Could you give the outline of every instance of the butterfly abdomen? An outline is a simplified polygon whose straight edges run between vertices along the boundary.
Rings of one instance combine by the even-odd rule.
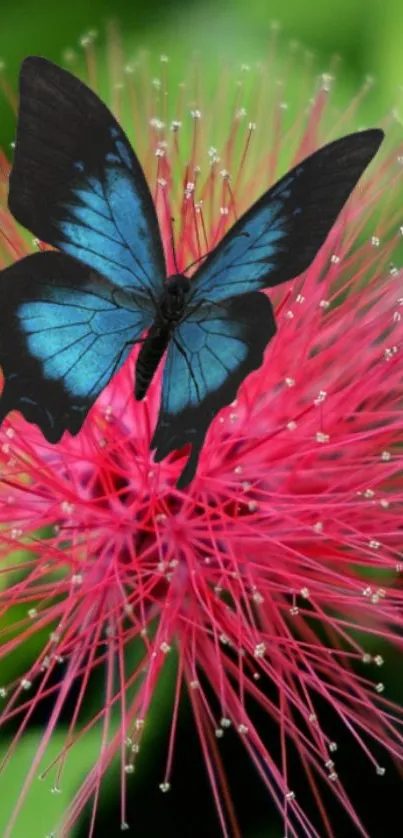
[[[190,286],[189,281],[186,277],[180,274],[176,274],[169,277],[158,305],[158,312],[157,317],[150,329],[146,339],[139,353],[136,366],[135,398],[141,400],[145,396],[152,379],[167,348],[173,332],[182,317],[185,307],[185,299]]]
[[[142,346],[137,359],[135,385],[135,398],[139,400],[143,399],[170,340],[171,330],[168,325],[158,323],[154,323],[151,327],[144,343]]]

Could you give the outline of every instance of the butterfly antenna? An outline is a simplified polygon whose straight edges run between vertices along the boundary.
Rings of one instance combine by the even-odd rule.
[[[212,252],[210,251],[206,251],[203,255],[199,257],[188,265],[185,267],[184,272],[185,274],[188,270],[201,261],[207,258],[207,256]]]
[[[174,226],[175,220],[172,216],[170,219],[171,231],[171,242],[174,264],[176,273],[179,274],[180,272],[178,266],[176,250],[174,231]]]

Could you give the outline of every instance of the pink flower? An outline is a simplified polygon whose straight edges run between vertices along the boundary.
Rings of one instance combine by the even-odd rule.
[[[17,716],[22,723],[6,758],[11,758],[32,713],[43,697],[54,694],[54,706],[7,832],[8,837],[73,684],[78,684],[77,703],[65,744],[53,768],[57,789],[71,748],[83,734],[79,713],[91,670],[105,663],[106,683],[99,757],[68,809],[59,835],[68,835],[88,800],[93,799],[91,836],[103,774],[117,753],[122,765],[122,828],[126,827],[126,789],[141,743],[150,703],[166,658],[177,650],[176,691],[162,792],[170,789],[180,692],[188,690],[223,837],[237,834],[219,758],[220,740],[229,726],[235,728],[283,818],[285,836],[319,836],[289,784],[288,755],[291,742],[306,769],[323,820],[320,835],[332,835],[319,794],[322,781],[328,784],[362,835],[368,835],[337,773],[337,746],[320,715],[326,701],[366,753],[370,769],[382,776],[378,743],[398,762],[403,758],[402,709],[391,702],[382,679],[380,647],[386,643],[402,648],[403,604],[401,545],[403,436],[402,273],[393,261],[398,244],[403,154],[394,125],[386,121],[387,140],[307,273],[272,293],[279,332],[268,348],[263,366],[243,383],[235,403],[222,411],[210,429],[195,479],[185,493],[174,488],[186,451],[154,466],[149,447],[158,409],[160,381],[154,383],[144,404],[133,399],[134,354],[94,406],[80,434],[53,447],[16,413],[1,428],[0,547],[6,586],[0,592],[1,612],[19,605],[27,610],[12,634],[2,633],[0,660],[41,630],[50,633],[37,659],[16,683],[1,685],[3,723]],[[116,45],[112,43],[113,108],[128,130],[154,192],[169,268],[174,271],[169,219],[174,215],[177,256],[181,269],[213,246],[239,215],[285,170],[326,141],[358,128],[358,96],[344,113],[332,112],[328,75],[320,80],[311,100],[310,79],[302,79],[300,110],[288,112],[282,102],[286,93],[264,66],[240,72],[240,84],[219,75],[213,101],[203,99],[198,83],[182,86],[167,98],[166,59],[162,56],[160,77],[151,81],[141,61],[122,69]],[[3,266],[32,250],[5,209],[8,163],[3,156],[0,222]],[[279,724],[281,755],[271,752],[248,712],[254,701]],[[126,667],[126,648],[136,637],[141,643],[141,658],[135,672]],[[89,81],[98,86],[92,38],[85,43]],[[61,658],[64,662],[63,681],[55,686],[53,674]],[[20,548],[15,574],[10,577],[10,555]],[[111,728],[111,713],[120,707],[120,727]],[[275,700],[265,687],[271,681],[278,687]],[[211,689],[217,697],[216,707],[209,703]]]

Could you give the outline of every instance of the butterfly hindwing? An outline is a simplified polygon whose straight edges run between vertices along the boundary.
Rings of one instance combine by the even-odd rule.
[[[0,422],[10,410],[18,409],[27,420],[39,426],[48,441],[57,443],[66,429],[74,434],[79,431],[90,407],[128,356],[135,342],[150,324],[152,314],[147,301],[116,288],[89,268],[71,257],[55,252],[45,252],[26,257],[0,273],[0,363],[5,381],[0,401]]]
[[[20,102],[15,151],[10,179],[9,208],[16,219],[37,237],[85,263],[120,287],[131,288],[139,294],[156,299],[161,293],[165,276],[165,263],[154,205],[141,167],[124,133],[108,109],[92,91],[73,75],[43,58],[29,57],[23,63],[20,76]]]
[[[321,148],[290,171],[256,202],[234,225],[194,275],[190,297],[193,303],[207,299],[217,301],[280,284],[297,276],[309,267],[352,191],[382,142],[383,132],[377,129],[370,129],[344,137]]]
[[[253,293],[230,299],[219,305],[200,306],[179,325],[169,346],[163,374],[161,409],[151,446],[156,449],[155,460],[160,461],[170,452],[187,444],[192,443],[192,452],[178,483],[179,488],[186,486],[194,477],[201,448],[210,423],[218,411],[234,399],[239,386],[245,377],[262,364],[264,349],[276,330],[272,307],[268,298],[264,294]]]

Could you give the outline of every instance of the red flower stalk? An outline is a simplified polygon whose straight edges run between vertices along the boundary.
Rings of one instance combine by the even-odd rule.
[[[79,436],[52,446],[16,413],[1,429],[0,548],[6,587],[0,591],[1,614],[16,604],[26,606],[26,617],[1,634],[0,659],[10,654],[35,633],[47,628],[50,635],[37,659],[16,683],[2,685],[2,723],[17,717],[22,721],[6,759],[11,758],[35,708],[45,696],[54,695],[54,706],[7,832],[8,837],[73,684],[78,684],[76,706],[63,749],[53,767],[57,789],[71,748],[90,726],[80,727],[81,705],[92,669],[105,663],[106,695],[98,760],[76,794],[58,834],[67,836],[88,801],[93,800],[91,836],[103,774],[117,752],[122,764],[122,828],[126,827],[126,783],[140,746],[151,700],[167,655],[177,650],[176,690],[163,791],[170,789],[180,693],[188,690],[223,836],[239,835],[221,765],[219,743],[229,725],[235,727],[283,819],[285,836],[319,836],[289,784],[288,754],[291,742],[306,770],[323,822],[322,834],[333,835],[317,786],[326,781],[363,835],[368,834],[347,795],[335,765],[336,745],[320,716],[326,701],[356,740],[379,776],[385,772],[375,756],[379,742],[397,762],[403,759],[403,710],[388,699],[382,681],[368,676],[363,663],[382,665],[381,644],[403,645],[403,591],[399,581],[402,513],[403,339],[401,272],[390,263],[398,243],[403,159],[392,118],[384,126],[388,140],[356,189],[310,269],[302,276],[273,293],[279,332],[268,347],[262,367],[243,383],[236,401],[211,425],[195,479],[185,493],[175,487],[186,451],[154,466],[149,447],[158,409],[160,381],[155,381],[144,404],[133,399],[134,360],[137,350],[92,409]],[[175,217],[176,258],[181,269],[213,247],[233,222],[281,173],[324,143],[357,127],[358,96],[342,114],[331,110],[329,76],[322,77],[310,102],[309,73],[299,76],[301,109],[291,113],[283,103],[285,85],[273,82],[273,67],[243,68],[238,85],[223,75],[209,104],[204,99],[196,66],[193,81],[168,100],[166,59],[162,56],[160,79],[151,81],[144,60],[123,68],[115,40],[110,43],[113,107],[132,140],[153,189],[170,271],[174,271],[170,218]],[[2,157],[1,247],[4,265],[32,250],[5,209],[9,163]],[[249,716],[250,697],[279,725],[281,748],[277,759]],[[91,36],[85,42],[88,81],[97,89],[97,67]],[[127,671],[126,650],[137,637],[141,643],[141,659],[135,671]],[[62,683],[51,680],[61,658],[66,663]],[[120,707],[120,728],[111,729],[111,713]],[[10,581],[10,553],[21,552]],[[264,686],[270,681],[277,685],[276,699]],[[226,111],[229,98],[236,100],[231,114]]]

